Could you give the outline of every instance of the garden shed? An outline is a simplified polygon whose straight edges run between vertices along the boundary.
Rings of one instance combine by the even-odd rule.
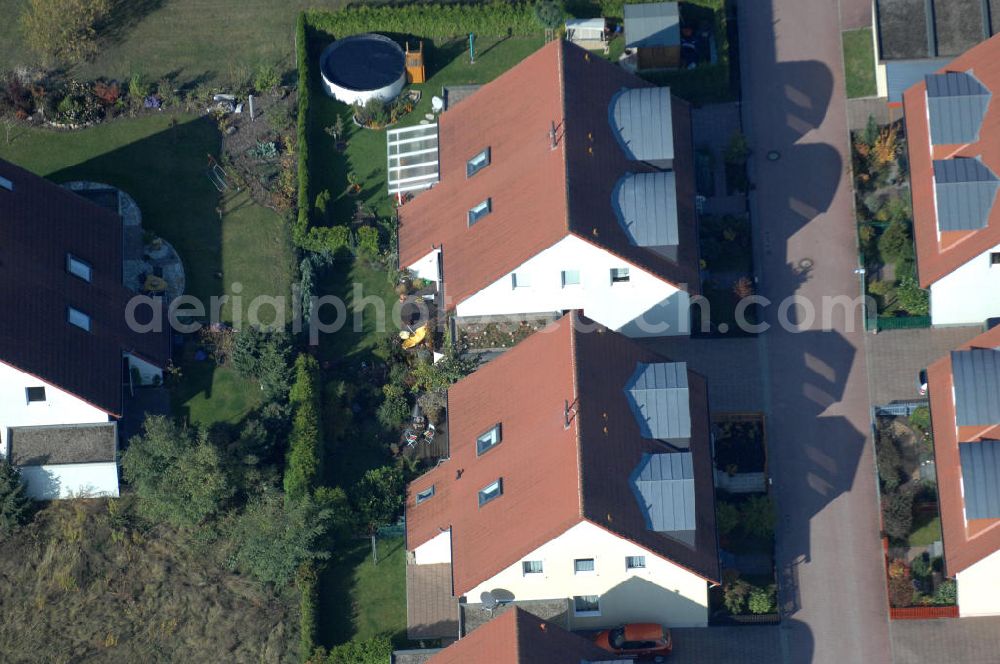
[[[676,68],[680,66],[680,47],[681,41],[678,2],[662,2],[643,4],[626,4],[623,9],[624,15],[625,46],[629,49],[636,49],[638,69],[653,69]]]

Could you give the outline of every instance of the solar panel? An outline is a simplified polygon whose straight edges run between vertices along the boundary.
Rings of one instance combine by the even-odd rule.
[[[971,158],[957,158],[945,160],[934,160],[933,165],[938,229],[942,231],[958,231],[977,230],[986,227],[1000,181],[990,169],[977,159]]]
[[[948,72],[937,74],[930,74],[925,77],[930,125],[931,142],[936,145],[949,144],[966,144],[978,141],[981,125],[991,98],[991,92],[970,73],[964,72]]]

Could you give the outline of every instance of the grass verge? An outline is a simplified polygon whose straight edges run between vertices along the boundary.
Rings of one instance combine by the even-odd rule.
[[[844,31],[842,35],[847,97],[852,98],[874,96],[877,92],[875,76],[875,67],[872,32],[870,27],[854,30]]]

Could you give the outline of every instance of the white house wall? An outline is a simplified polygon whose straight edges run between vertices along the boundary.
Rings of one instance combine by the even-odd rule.
[[[982,324],[987,318],[1000,316],[1000,265],[991,265],[990,253],[1000,252],[1000,245],[975,258],[932,284],[930,291],[932,325]]]
[[[441,533],[422,545],[417,547],[414,551],[414,563],[419,565],[426,564],[451,563],[451,535],[450,530]]]
[[[0,452],[6,457],[8,428],[22,426],[100,423],[109,422],[109,417],[106,413],[71,394],[8,365],[0,362]],[[46,401],[28,403],[26,387],[45,387]]]
[[[992,615],[1000,615],[1000,550],[993,553],[956,575],[958,598],[959,613],[961,617]]]
[[[131,354],[126,354],[129,364],[130,369],[134,369],[138,370],[143,385],[157,384],[162,381],[163,376],[161,368],[144,360],[141,358]]]
[[[687,293],[614,255],[572,234],[549,247],[494,283],[458,304],[455,312],[460,316],[511,315],[581,309],[590,318],[610,328],[634,337],[689,334],[689,297]],[[630,280],[624,283],[611,283],[611,268],[628,268]],[[579,270],[580,284],[563,286],[562,272]],[[512,273],[530,279],[530,286],[513,288]]]
[[[22,480],[26,483],[26,493],[31,497],[38,500],[49,500],[79,497],[115,497],[119,496],[118,473],[115,461],[94,463],[63,464],[38,466],[24,466],[20,468]]]
[[[436,282],[439,280],[439,258],[440,250],[436,249],[430,252],[420,260],[408,267],[417,277]]]
[[[693,573],[589,522],[581,522],[467,593],[470,602],[477,602],[482,592],[500,589],[513,593],[515,600],[533,600],[566,598],[570,603],[570,629],[590,629],[632,622],[659,622],[672,627],[701,627],[707,625],[708,609],[708,582]],[[600,615],[589,617],[575,616],[572,607],[573,597],[579,595],[600,595]],[[595,572],[574,573],[574,560],[580,558],[595,558]],[[646,569],[626,570],[626,556],[645,556]],[[543,573],[524,575],[522,562],[530,560],[543,562]]]

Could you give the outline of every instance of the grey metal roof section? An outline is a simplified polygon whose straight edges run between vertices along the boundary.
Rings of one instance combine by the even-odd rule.
[[[960,443],[959,447],[966,517],[967,519],[1000,518],[1000,441],[992,440],[985,440],[977,442]]]
[[[623,8],[626,48],[665,46],[678,46],[680,42],[679,11],[678,2],[662,2],[660,3],[626,4]]]
[[[648,87],[633,89],[624,89],[613,97],[610,107],[610,123],[616,134],[617,140],[629,159],[637,161],[653,161],[673,159],[674,152],[670,89],[665,87]]]
[[[686,362],[669,363],[637,364],[637,368],[625,388],[630,407],[644,437],[650,439],[667,440],[689,439],[691,434],[691,421]]]
[[[647,528],[657,532],[695,531],[695,492],[692,456],[690,452],[645,454],[631,476],[630,481],[645,518]]]
[[[957,425],[961,426],[980,426],[1000,424],[1000,350],[975,348],[970,350],[953,351],[951,355]]]
[[[620,179],[612,193],[612,203],[619,222],[628,235],[633,245],[646,247],[675,246],[679,244],[679,239],[675,173],[662,171],[650,173],[627,174]]]
[[[939,231],[964,231],[981,229],[987,226],[1000,181],[990,169],[976,158],[955,158],[946,160],[937,160],[933,161],[937,223]]]
[[[113,422],[107,423],[27,426],[13,427],[9,428],[9,458],[15,466],[42,466],[81,463],[112,462],[116,461],[117,445],[117,425]]]
[[[931,143],[935,145],[950,144],[966,144],[978,141],[981,124],[991,98],[991,93],[970,72],[947,72],[939,74],[932,74],[925,76],[930,124]]]
[[[912,86],[925,80],[926,76],[935,72],[946,66],[951,60],[947,58],[934,58],[930,59],[900,60],[890,60],[885,62],[886,72],[887,98],[889,102],[902,102],[904,92]]]

